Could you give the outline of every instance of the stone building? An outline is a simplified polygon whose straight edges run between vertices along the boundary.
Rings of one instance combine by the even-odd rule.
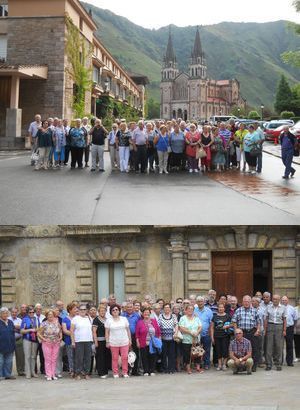
[[[66,53],[67,31],[66,17],[69,17],[78,29],[87,49],[91,51],[85,65],[91,69],[93,88],[85,95],[86,113],[97,114],[97,101],[101,95],[109,96],[122,103],[132,105],[142,116],[144,109],[145,85],[148,79],[140,76],[137,84],[131,77],[118,63],[95,35],[97,28],[91,16],[85,9],[78,0],[0,0],[0,148],[24,147],[24,140],[30,123],[36,113],[40,113],[44,119],[55,116],[72,119],[73,115],[72,105],[76,90],[70,71],[70,59]],[[82,50],[77,51],[82,54]]]
[[[215,80],[207,78],[207,67],[205,54],[202,47],[199,30],[197,27],[195,40],[188,68],[188,72],[179,72],[171,34],[169,36],[166,53],[163,60],[161,86],[161,118],[165,119],[178,118],[194,120],[208,120],[211,116],[218,115],[226,115],[230,114],[232,107],[235,106],[243,107],[245,103],[240,94],[240,85],[237,79],[221,80]]]
[[[251,294],[258,290],[267,290],[289,296],[293,303],[300,294],[300,228],[291,226],[230,226],[226,227],[200,226],[164,227],[148,226],[1,226],[0,231],[1,304],[10,305],[17,303],[41,302],[46,305],[52,304],[58,297],[67,302],[74,299],[99,302],[100,298],[114,292],[121,302],[128,296],[142,298],[145,293],[150,293],[155,298],[159,296],[168,299],[191,294],[204,294],[211,288],[215,288],[218,293],[236,294],[240,300],[244,294]]]

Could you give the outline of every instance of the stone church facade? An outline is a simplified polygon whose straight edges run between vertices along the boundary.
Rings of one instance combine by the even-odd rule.
[[[202,47],[199,30],[197,28],[193,51],[192,51],[188,69],[188,73],[179,71],[177,67],[177,59],[174,50],[171,33],[170,32],[166,53],[163,61],[162,72],[162,78],[160,87],[161,93],[161,118],[168,120],[174,118],[181,118],[185,120],[207,120],[214,115],[229,115],[233,106],[243,107],[245,103],[240,94],[240,85],[237,79],[223,80],[215,80],[207,78],[207,67],[205,54]]]
[[[154,298],[162,297],[168,300],[191,294],[205,294],[211,287],[216,288],[217,293],[236,294],[240,300],[244,294],[251,294],[258,290],[268,290],[290,297],[292,304],[300,294],[300,227],[230,226],[226,227],[204,226],[167,227],[145,226],[2,226],[0,230],[0,305],[12,306],[13,304],[42,302],[45,306],[51,305],[56,299],[61,298],[66,302],[74,300],[99,302],[100,298],[110,293],[116,293],[120,301],[131,295],[139,299],[149,292]]]

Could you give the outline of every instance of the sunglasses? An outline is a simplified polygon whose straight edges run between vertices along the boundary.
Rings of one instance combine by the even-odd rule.
[[[80,311],[86,311],[88,309],[84,308],[81,308]]]
[[[33,311],[29,311],[30,315],[32,313],[36,313]]]
[[[112,309],[112,312],[117,311],[119,311],[119,309],[115,308],[116,309]]]

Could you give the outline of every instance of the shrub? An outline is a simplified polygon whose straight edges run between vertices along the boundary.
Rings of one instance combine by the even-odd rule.
[[[280,118],[285,119],[289,119],[293,117],[295,117],[295,116],[294,112],[290,111],[282,111],[280,115]]]

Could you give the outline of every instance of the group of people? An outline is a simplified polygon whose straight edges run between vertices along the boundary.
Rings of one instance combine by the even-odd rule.
[[[244,370],[249,374],[256,371],[258,367],[264,367],[267,372],[274,366],[277,370],[281,370],[283,363],[284,338],[286,342],[286,352],[285,359],[288,366],[294,366],[294,341],[296,361],[300,356],[300,306],[292,307],[287,296],[271,295],[267,292],[257,292],[254,297],[244,296],[240,307],[236,297],[231,295],[220,295],[217,299],[215,290],[211,290],[204,296],[190,295],[189,299],[180,298],[169,302],[159,299],[154,303],[150,295],[146,295],[143,302],[129,298],[120,305],[113,294],[100,301],[99,306],[71,301],[65,310],[63,301],[58,301],[50,308],[44,310],[41,304],[0,309],[0,379],[15,379],[12,373],[13,357],[15,353],[17,374],[28,379],[38,377],[38,370],[48,381],[60,379],[65,370],[76,380],[87,379],[96,372],[100,378],[106,379],[111,369],[114,378],[143,375],[154,376],[158,372],[170,374],[184,370],[190,375],[193,371],[201,373],[214,366],[218,372],[231,368],[234,374]]]
[[[110,132],[103,126],[100,119],[93,118],[89,121],[87,117],[75,120],[72,127],[67,119],[50,118],[42,121],[40,115],[35,115],[35,121],[30,124],[29,135],[32,145],[32,164],[37,169],[59,168],[68,165],[70,152],[71,154],[71,169],[89,167],[91,153],[91,172],[95,172],[98,166],[99,172],[104,172],[104,151],[107,144],[110,156],[111,169],[127,173],[131,171],[139,173],[154,172],[158,170],[159,174],[182,170],[194,173],[215,171],[219,172],[229,169],[236,169],[254,175],[262,172],[263,144],[265,140],[264,132],[255,121],[247,127],[244,123],[237,124],[234,119],[226,123],[218,123],[214,126],[207,123],[199,124],[195,122],[187,123],[181,120],[145,122],[141,120],[137,123],[131,121],[128,125],[125,119],[115,121]],[[284,180],[294,176],[296,171],[292,166],[293,156],[299,151],[298,142],[287,126],[283,131],[280,138],[282,149],[282,160],[285,166]]]
[[[143,173],[150,172],[168,173],[174,171],[187,170],[191,173],[205,172],[214,170],[219,172],[229,169],[240,169],[251,174],[262,171],[262,145],[264,141],[264,133],[255,122],[246,129],[243,122],[237,127],[233,119],[226,123],[218,123],[215,127],[209,124],[187,123],[181,120],[145,122],[141,119],[138,123],[132,122],[127,124],[125,119],[117,120],[112,126],[111,131],[107,131],[98,118],[92,118],[90,122],[87,117],[75,120],[72,127],[66,119],[51,118],[42,121],[40,115],[35,115],[35,121],[30,124],[29,134],[32,144],[32,165],[36,165],[35,169],[59,168],[68,164],[69,158],[71,152],[71,169],[89,167],[90,153],[92,158],[91,165],[91,172],[95,171],[98,165],[99,171],[104,172],[104,151],[107,138],[107,146],[109,150],[112,170],[118,169],[122,172],[134,171]]]

